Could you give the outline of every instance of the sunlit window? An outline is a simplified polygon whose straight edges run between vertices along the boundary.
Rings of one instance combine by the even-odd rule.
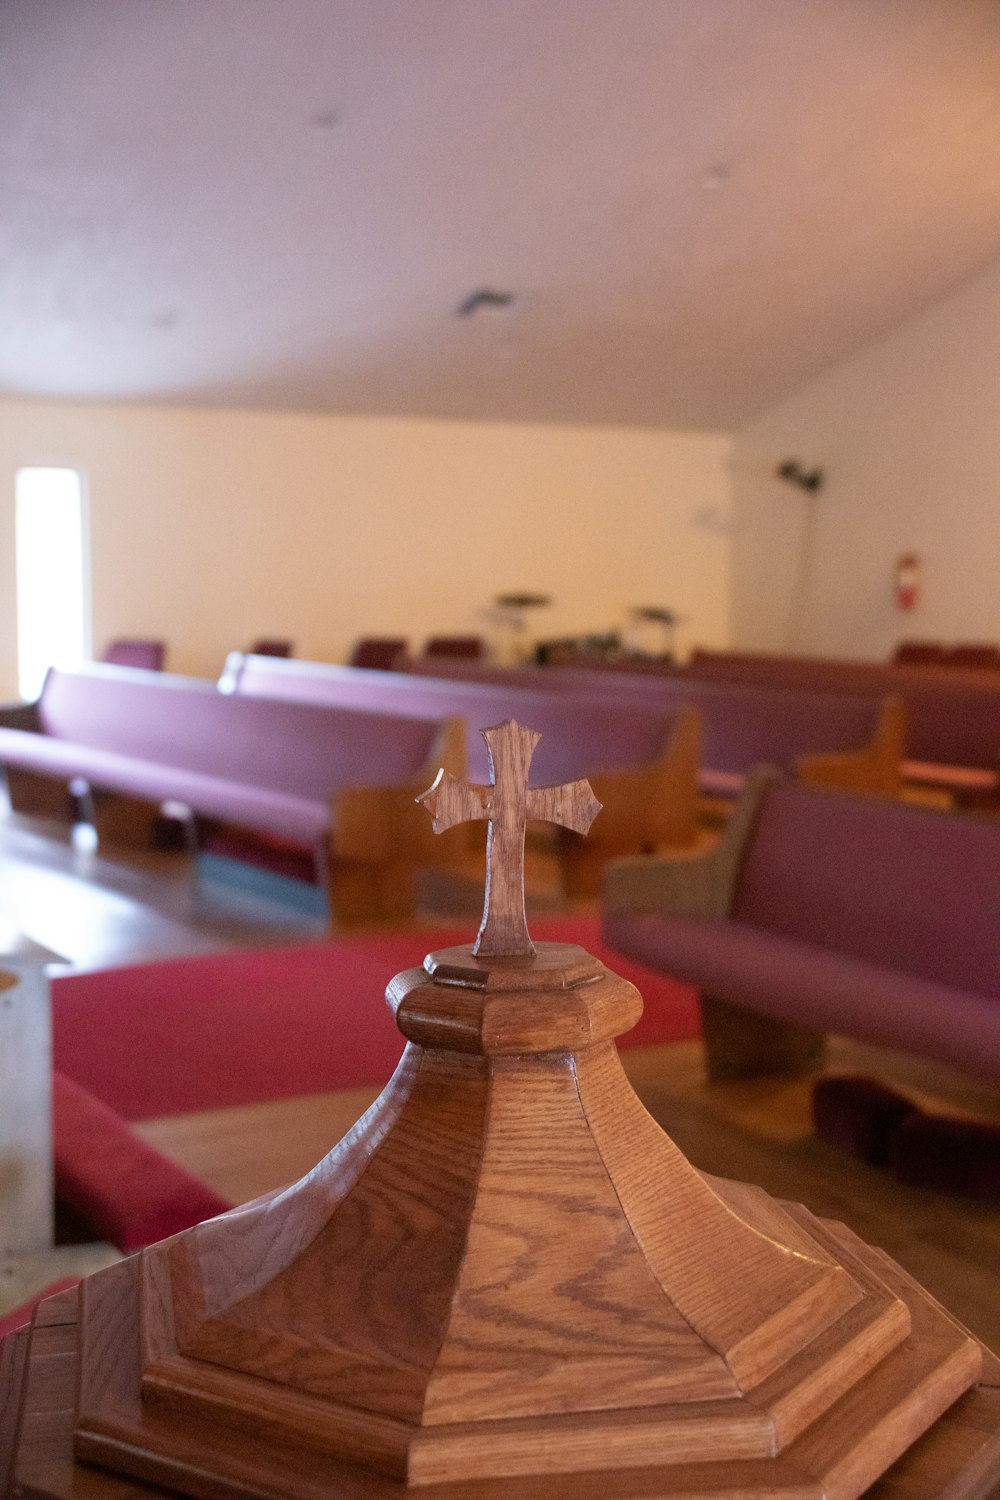
[[[19,469],[16,475],[16,567],[19,690],[25,699],[37,699],[48,666],[77,666],[88,654],[89,640],[87,568],[82,474],[72,469],[35,467]]]

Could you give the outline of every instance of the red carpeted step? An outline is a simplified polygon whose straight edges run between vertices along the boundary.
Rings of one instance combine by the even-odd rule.
[[[404,1045],[384,1000],[385,986],[396,972],[419,965],[427,951],[470,941],[469,927],[465,926],[379,935],[300,947],[237,952],[57,978],[52,981],[54,1066],[127,1119],[149,1118],[379,1083],[389,1079]],[[535,940],[579,943],[640,989],[646,1006],[642,1020],[620,1043],[624,1047],[686,1040],[698,1034],[696,991],[623,959],[601,947],[597,917],[543,919],[531,924]]]

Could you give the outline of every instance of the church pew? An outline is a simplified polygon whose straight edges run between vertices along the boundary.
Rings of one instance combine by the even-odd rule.
[[[904,728],[904,709],[898,698],[836,691],[808,692],[777,687],[699,681],[690,674],[628,671],[623,664],[607,664],[599,670],[576,667],[503,667],[462,663],[456,670],[464,682],[478,680],[515,689],[546,687],[599,701],[633,705],[693,706],[700,712],[702,727],[702,761],[698,784],[706,798],[730,800],[738,794],[750,769],[757,764],[774,765],[812,783],[837,785],[894,797],[900,791]],[[405,664],[409,674],[422,675],[426,668],[414,660]]]
[[[731,683],[702,682],[686,677],[576,672],[567,673],[568,685],[579,691],[580,677],[598,678],[592,691],[620,702],[690,703],[700,711],[703,729],[703,763],[698,782],[705,796],[729,800],[739,794],[752,767],[761,764],[773,765],[807,783],[831,785],[893,797],[899,795],[906,715],[901,701],[891,694],[881,698],[836,692],[806,692]]]
[[[426,715],[363,711],[222,695],[209,683],[170,675],[94,664],[71,672],[50,670],[37,704],[0,713],[0,765],[153,803],[177,802],[197,816],[291,840],[311,851],[328,890],[335,919],[399,915],[411,910],[415,869],[448,857],[414,800],[443,764],[460,776],[465,767],[463,726]]]
[[[992,820],[797,784],[764,769],[754,775],[720,843],[706,854],[614,862],[605,873],[602,928],[608,946],[673,978],[699,986],[709,1075],[714,1080],[813,1067],[821,1057],[823,1034],[829,1031],[934,1058],[991,1083],[1000,1082],[1000,973],[996,963],[1000,913],[1000,825]]]
[[[911,666],[832,659],[732,652],[699,651],[680,675],[703,681],[726,682],[809,691],[840,692],[877,697],[890,693],[901,700],[907,713],[903,773],[906,782],[947,791],[960,803],[994,802],[1000,798],[1000,680],[995,672],[932,666]]]
[[[624,705],[592,701],[583,694],[549,691],[544,679],[536,688],[436,678],[295,661],[285,662],[232,654],[219,685],[224,693],[238,697],[265,697],[381,711],[460,717],[466,722],[469,773],[473,780],[489,782],[489,761],[480,730],[512,717],[542,734],[531,765],[531,785],[540,786],[588,778],[604,808],[586,841],[568,830],[556,831],[565,892],[573,896],[597,893],[600,870],[608,858],[667,845],[686,846],[695,841],[697,825],[696,785],[699,733],[698,715],[688,707],[653,704]]]
[[[900,699],[905,712],[906,730],[902,771],[904,782],[947,790],[962,804],[995,803],[1000,793],[1000,682],[995,672],[929,667],[922,668],[822,658],[697,650],[686,667],[654,659],[594,660],[572,671],[574,683],[584,674],[596,684],[608,677],[651,680],[664,684],[687,682],[693,692],[697,684],[722,683],[790,692],[885,699],[888,695]],[[409,663],[406,670],[420,671],[419,664]]]

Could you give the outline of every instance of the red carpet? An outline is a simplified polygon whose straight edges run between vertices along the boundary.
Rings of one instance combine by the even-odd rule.
[[[469,941],[469,927],[465,926],[374,936],[299,947],[236,952],[53,979],[53,1066],[127,1119],[142,1119],[384,1082],[390,1077],[404,1045],[384,1000],[385,986],[396,971],[420,965],[427,951]],[[601,948],[597,917],[536,920],[531,929],[536,940],[578,943],[638,987],[646,1003],[638,1026],[618,1041],[625,1047],[685,1040],[699,1034],[695,991]]]

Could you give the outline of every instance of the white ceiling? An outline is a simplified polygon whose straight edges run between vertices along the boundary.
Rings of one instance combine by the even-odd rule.
[[[1000,5],[994,0],[5,0],[0,11],[0,392],[359,412],[727,428],[940,296],[1000,256]],[[509,312],[460,320],[457,303],[483,285],[516,293]]]

